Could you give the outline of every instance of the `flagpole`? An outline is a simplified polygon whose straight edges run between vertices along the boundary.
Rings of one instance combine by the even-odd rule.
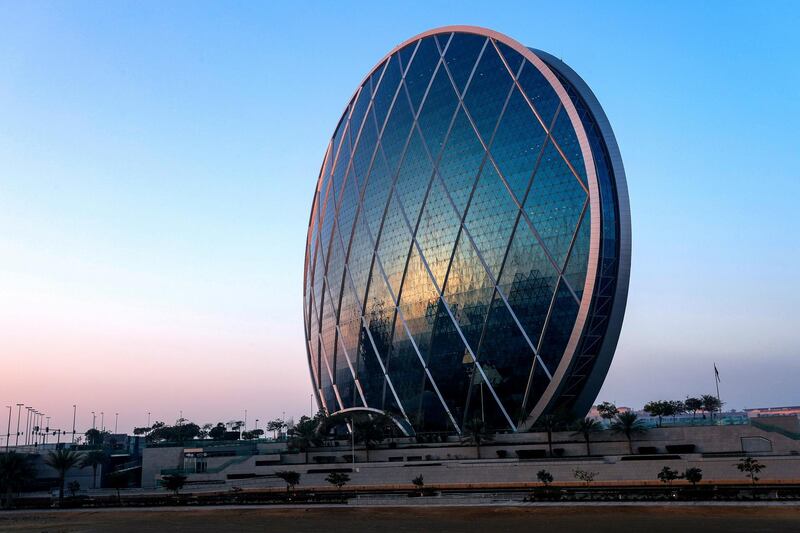
[[[715,381],[718,403],[719,401],[719,410],[721,415],[722,413],[722,404],[719,389],[719,382],[720,382],[718,369],[717,368],[715,362],[714,363]]]

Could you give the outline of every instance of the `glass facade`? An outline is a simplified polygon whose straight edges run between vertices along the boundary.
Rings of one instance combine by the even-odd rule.
[[[357,90],[333,133],[317,182],[308,230],[304,279],[304,320],[311,378],[320,404],[329,412],[356,407],[377,408],[409,421],[415,431],[460,431],[471,418],[482,418],[491,429],[517,431],[532,423],[531,417],[559,408],[578,409],[577,400],[588,384],[599,389],[590,373],[607,371],[607,365],[597,364],[606,335],[619,335],[611,317],[624,311],[624,298],[616,290],[618,278],[628,272],[620,267],[620,233],[629,227],[627,211],[619,208],[624,172],[614,162],[592,106],[555,64],[499,34],[474,28],[443,28],[409,40],[377,65]]]

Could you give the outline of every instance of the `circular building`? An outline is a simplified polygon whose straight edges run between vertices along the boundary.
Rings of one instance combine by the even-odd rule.
[[[317,182],[308,229],[304,277],[304,317],[309,366],[318,403],[331,413],[348,410],[384,411],[415,432],[444,431],[460,433],[476,418],[495,430],[523,431],[543,414],[564,410],[583,416],[595,400],[613,357],[625,311],[630,265],[630,217],[624,169],[611,127],[597,100],[584,81],[564,63],[543,51],[530,49],[501,34],[481,28],[456,26],[427,31],[396,47],[367,74],[346,107],[330,141]]]

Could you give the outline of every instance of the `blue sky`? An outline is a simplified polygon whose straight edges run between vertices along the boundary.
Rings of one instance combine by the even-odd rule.
[[[654,398],[676,398],[713,391],[712,361],[721,368],[723,400],[733,407],[800,403],[795,384],[800,371],[798,321],[800,242],[796,205],[800,192],[800,37],[800,7],[791,2],[749,3],[451,2],[387,3],[307,2],[302,4],[182,2],[0,2],[0,361],[13,371],[0,378],[0,401],[29,403],[64,420],[77,401],[84,422],[90,411],[120,412],[121,428],[143,423],[147,409],[157,418],[174,419],[179,409],[199,421],[239,418],[246,407],[252,419],[307,412],[310,392],[301,321],[301,283],[305,234],[313,188],[329,136],[358,82],[390,48],[425,29],[452,24],[483,25],[562,58],[584,77],[605,108],[618,139],[629,180],[634,244],[630,300],[618,352],[600,399],[636,406]]]

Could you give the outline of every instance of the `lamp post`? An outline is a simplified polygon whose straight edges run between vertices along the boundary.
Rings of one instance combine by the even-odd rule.
[[[31,408],[30,407],[26,407],[26,422],[25,433],[24,444],[27,445],[28,443],[28,433],[29,429],[30,413]]]
[[[150,428],[151,413],[149,410],[147,413],[147,425],[146,427]]]
[[[72,444],[76,443],[75,442],[76,426],[76,404],[73,404],[73,413],[72,434]]]
[[[23,406],[22,402],[15,405],[17,405],[18,409],[17,425],[16,432],[16,437],[15,446],[19,446],[20,425],[21,407]]]
[[[12,417],[12,406],[8,405],[10,406],[5,406],[9,409],[6,441],[6,452],[8,452],[10,439],[11,415]]]
[[[115,413],[115,418],[114,433],[117,434],[118,422],[118,416],[119,412]]]
[[[96,415],[95,411],[93,411],[91,412],[92,416],[92,429],[96,429]]]
[[[105,431],[104,422],[104,412],[101,411],[101,432],[103,432]]]

